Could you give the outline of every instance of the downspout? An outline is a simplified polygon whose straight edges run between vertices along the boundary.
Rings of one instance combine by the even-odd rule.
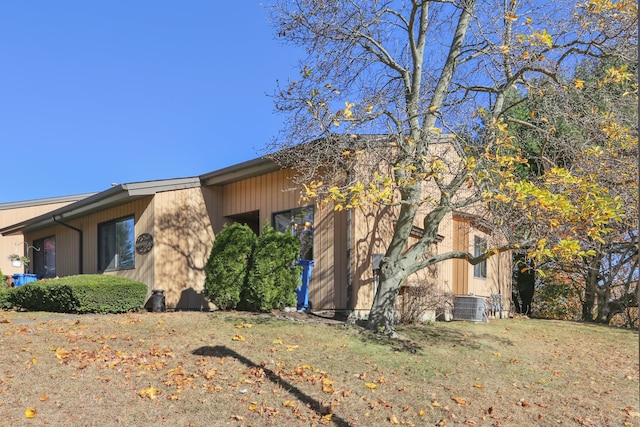
[[[70,225],[62,222],[56,219],[55,216],[52,216],[52,220],[56,223],[68,228],[69,228],[79,233],[79,274],[83,274],[83,231]]]

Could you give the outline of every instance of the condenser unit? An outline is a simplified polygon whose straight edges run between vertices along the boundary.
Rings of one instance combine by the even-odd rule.
[[[478,296],[467,295],[465,296],[455,296],[454,304],[453,317],[454,320],[465,320],[475,322],[488,321],[487,312],[486,298]]]

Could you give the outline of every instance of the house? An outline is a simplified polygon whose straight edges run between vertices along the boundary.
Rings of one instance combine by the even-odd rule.
[[[40,249],[39,255],[32,260],[31,272],[43,277],[96,273],[121,275],[148,284],[149,290],[160,289],[165,292],[167,309],[206,310],[211,308],[203,293],[206,262],[217,233],[228,223],[247,223],[257,234],[267,221],[279,230],[313,226],[313,270],[309,288],[309,298],[313,310],[345,310],[364,318],[372,303],[376,284],[375,261],[383,251],[388,228],[394,219],[384,208],[350,212],[300,203],[300,191],[292,185],[293,170],[282,168],[266,157],[252,160],[194,177],[119,184],[103,191],[43,212],[33,210],[31,216],[10,224],[3,220],[1,235]],[[511,275],[510,256],[504,254],[490,258],[487,262],[475,267],[462,260],[447,260],[407,280],[407,287],[427,285],[431,293],[487,296],[501,293],[506,304],[511,293]],[[492,232],[472,215],[454,212],[440,226],[441,241],[434,246],[433,251],[482,249]],[[415,227],[416,237],[421,232]]]
[[[38,199],[7,203],[0,204],[0,228],[2,228],[34,217],[88,197],[94,193],[82,194]],[[40,248],[34,248],[25,242],[21,234],[16,234],[0,237],[0,271],[9,278],[14,274],[24,273],[24,266],[14,266],[8,258],[9,254],[14,254],[25,255],[33,259],[40,256]]]

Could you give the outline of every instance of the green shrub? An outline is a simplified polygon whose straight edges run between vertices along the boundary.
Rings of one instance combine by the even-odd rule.
[[[10,294],[10,302],[16,307],[32,311],[70,312],[77,313],[121,313],[139,309],[144,302],[147,292],[147,286],[140,282],[118,276],[98,275],[76,275],[43,281],[31,282],[14,289]]]
[[[11,300],[11,293],[12,289],[5,287],[7,286],[4,286],[0,287],[0,309],[5,309],[5,310],[13,308],[13,304]]]
[[[74,312],[77,305],[77,301],[74,296],[70,286],[65,284],[53,283],[56,281],[36,281],[14,288],[10,295],[10,299],[14,307],[32,311],[69,312]]]
[[[232,309],[239,308],[245,310],[263,311],[296,305],[296,289],[300,284],[301,267],[294,266],[300,251],[300,242],[289,232],[285,233],[277,232],[267,223],[259,237],[246,225],[236,223],[225,227],[217,236],[206,266],[205,296],[220,309]]]
[[[277,232],[268,223],[264,227],[253,252],[245,286],[242,293],[241,307],[250,310],[264,311],[291,306],[296,306],[296,288],[300,286],[301,278],[301,267],[294,265],[300,253],[300,243],[291,232]]]
[[[85,279],[71,285],[72,292],[78,302],[75,311],[79,313],[123,313],[136,310],[142,307],[146,297],[148,288],[146,284],[118,276],[91,275]]]
[[[250,258],[257,240],[255,233],[246,225],[235,223],[229,226],[225,226],[221,232],[217,235],[205,268],[206,276],[204,290],[206,297],[220,309],[235,309],[240,301],[241,291],[245,283]]]

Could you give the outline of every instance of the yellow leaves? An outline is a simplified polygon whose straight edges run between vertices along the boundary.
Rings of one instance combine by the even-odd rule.
[[[377,388],[377,384],[372,382],[366,382],[368,383],[364,383],[365,387],[370,388],[368,389],[375,390]]]
[[[344,115],[347,120],[353,120],[353,114],[351,110],[354,106],[356,104],[345,101],[345,108],[343,111],[343,113]]]
[[[29,419],[35,418],[37,415],[37,408],[31,407],[30,407],[25,410],[25,417]]]
[[[55,350],[56,357],[60,360],[63,360],[68,358],[71,354],[66,349],[59,347]]]
[[[233,336],[232,340],[235,341],[245,341],[245,337],[241,335],[237,334]]]
[[[250,328],[254,325],[250,324],[242,323],[244,324],[238,324],[235,326],[237,329]]]
[[[141,390],[138,393],[139,396],[143,398],[156,399],[156,397],[162,393],[161,390],[157,389],[153,387],[149,387],[149,388]]]
[[[549,48],[553,47],[553,41],[552,34],[548,33],[546,29],[541,30],[543,31],[537,31],[531,34],[529,38],[531,44],[535,46],[543,45]]]
[[[471,156],[470,156],[466,158],[466,169],[470,171],[474,170],[477,166],[477,161],[475,157]]]
[[[583,89],[584,87],[584,80],[577,78],[574,82],[574,87],[577,89]]]
[[[457,396],[452,396],[451,399],[459,405],[461,406],[465,406],[468,404],[467,400],[461,397]]]
[[[283,340],[281,339],[276,339],[272,341],[272,344],[277,345],[283,345]]]
[[[323,392],[328,393],[332,393],[335,391],[333,387],[333,381],[332,381],[325,377],[325,378],[322,379],[322,386]]]

